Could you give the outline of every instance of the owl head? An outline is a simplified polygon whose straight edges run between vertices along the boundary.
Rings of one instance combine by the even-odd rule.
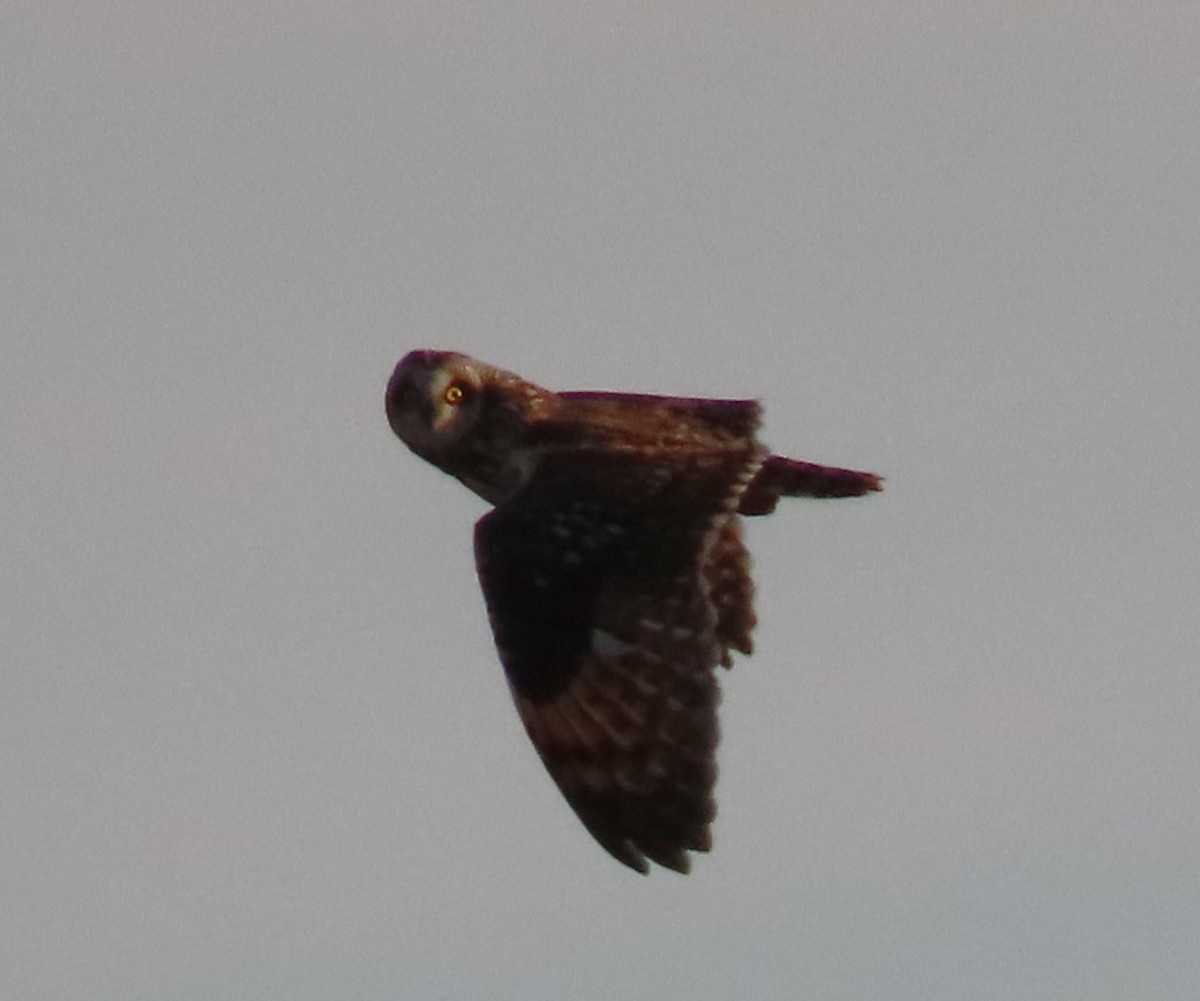
[[[388,420],[396,435],[415,453],[461,481],[492,504],[520,485],[529,473],[530,451],[524,446],[531,423],[554,409],[557,396],[502,369],[458,353],[418,349],[401,358],[389,382],[385,399]]]
[[[388,385],[385,401],[389,422],[396,435],[416,453],[427,458],[453,448],[477,425],[485,404],[484,391],[491,367],[458,353],[418,350],[409,353],[398,363]]]

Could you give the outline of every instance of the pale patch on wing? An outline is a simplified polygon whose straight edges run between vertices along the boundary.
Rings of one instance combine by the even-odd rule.
[[[591,649],[596,656],[606,659],[612,659],[637,652],[638,648],[632,644],[624,642],[605,630],[594,628],[591,634]]]

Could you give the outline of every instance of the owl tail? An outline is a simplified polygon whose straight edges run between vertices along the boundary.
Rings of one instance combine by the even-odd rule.
[[[882,489],[882,478],[876,474],[794,460],[773,454],[767,458],[743,493],[739,502],[739,514],[751,516],[769,514],[774,510],[780,498],[785,496],[823,498],[857,497]]]

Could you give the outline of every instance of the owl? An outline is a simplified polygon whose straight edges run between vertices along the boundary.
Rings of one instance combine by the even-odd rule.
[[[719,689],[715,668],[752,652],[753,590],[740,519],[772,513],[781,497],[850,498],[881,489],[880,476],[774,456],[756,439],[761,407],[753,400],[720,400],[599,392],[551,392],[501,369],[458,353],[417,349],[399,361],[386,389],[386,412],[393,431],[409,448],[494,506],[474,527],[475,561],[494,638],[520,718],[547,770],[588,831],[617,861],[645,874],[651,862],[686,874],[692,853],[709,851],[714,816]]]

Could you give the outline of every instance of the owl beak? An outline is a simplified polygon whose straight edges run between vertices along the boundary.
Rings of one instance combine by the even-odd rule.
[[[440,433],[457,418],[457,412],[451,408],[443,407],[436,413],[432,415],[426,415],[428,423],[434,433]]]

